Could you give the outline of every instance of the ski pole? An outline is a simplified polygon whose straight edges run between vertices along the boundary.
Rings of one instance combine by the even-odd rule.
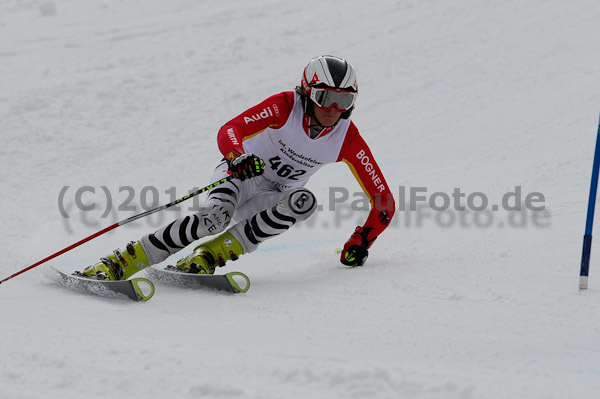
[[[57,252],[20,271],[0,281],[0,284],[40,265],[85,243],[112,230],[136,220],[171,207],[198,195],[224,183],[231,181],[234,177],[230,175],[205,187],[191,193],[185,196],[175,200],[169,203],[152,209],[125,219],[103,229]]]
[[[588,211],[586,221],[586,225],[583,243],[582,256],[580,271],[580,275],[579,286],[580,290],[586,290],[588,287],[588,280],[591,248],[592,244],[592,233],[598,183],[600,164],[600,123],[599,121],[594,157],[588,204]]]

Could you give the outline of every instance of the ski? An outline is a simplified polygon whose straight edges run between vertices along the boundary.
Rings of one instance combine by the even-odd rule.
[[[66,274],[51,266],[61,277],[64,286],[75,291],[106,297],[124,298],[128,298],[135,301],[148,301],[154,294],[155,289],[153,284],[150,280],[143,278],[135,278],[128,280],[113,281],[105,280],[100,280],[74,275]],[[150,293],[144,293],[143,286],[147,286],[145,291]]]
[[[163,269],[158,269],[150,267],[146,269],[149,276],[152,278],[170,285],[187,288],[211,288],[232,293],[243,293],[247,292],[250,286],[250,280],[245,274],[238,272],[232,272],[221,275],[211,275],[187,273],[171,265]]]

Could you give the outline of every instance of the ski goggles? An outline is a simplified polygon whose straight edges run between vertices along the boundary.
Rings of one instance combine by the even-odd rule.
[[[335,105],[340,110],[346,111],[353,107],[357,94],[354,92],[322,88],[312,88],[310,96],[311,100],[318,106],[322,108],[330,108]]]

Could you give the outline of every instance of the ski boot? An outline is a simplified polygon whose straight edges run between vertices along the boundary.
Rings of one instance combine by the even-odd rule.
[[[147,255],[139,242],[131,242],[126,245],[126,251],[122,252],[118,249],[111,254],[101,259],[101,262],[87,268],[81,273],[76,271],[80,276],[94,278],[100,280],[126,280],[134,274],[148,266],[149,262]]]
[[[240,244],[230,233],[226,232],[200,245],[195,248],[193,253],[177,262],[176,267],[186,272],[200,274],[213,274],[217,266],[222,267],[229,260],[235,261],[245,252]]]

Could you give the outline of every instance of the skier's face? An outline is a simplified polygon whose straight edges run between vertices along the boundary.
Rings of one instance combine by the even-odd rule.
[[[337,107],[333,106],[329,108],[322,108],[315,105],[314,108],[314,114],[316,118],[322,125],[327,126],[332,126],[337,123],[343,111],[338,110]]]

